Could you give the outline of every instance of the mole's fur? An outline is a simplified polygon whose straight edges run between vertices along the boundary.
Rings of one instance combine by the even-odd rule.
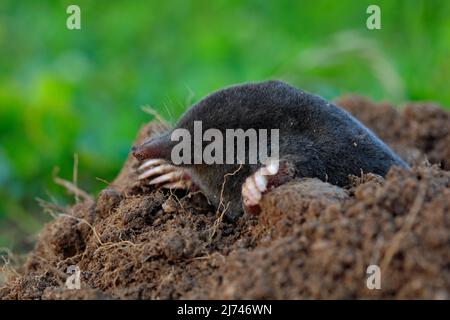
[[[307,177],[315,177],[335,185],[344,186],[349,183],[348,176],[371,172],[384,177],[391,166],[409,167],[394,152],[373,133],[347,112],[320,97],[310,94],[279,81],[267,81],[260,83],[237,85],[212,93],[188,110],[175,127],[188,129],[193,137],[193,121],[202,121],[203,131],[212,128],[218,129],[225,135],[225,129],[269,129],[279,129],[279,150],[280,160],[289,164],[293,171],[293,176],[298,178]],[[240,165],[210,164],[182,165],[190,174],[194,183],[201,189],[214,205],[219,205],[222,185],[226,174],[237,170]],[[223,195],[224,204],[230,203],[226,216],[232,220],[243,213],[241,194],[241,187],[245,179],[257,170],[262,165],[243,165],[235,175],[227,177]],[[170,131],[135,148],[134,155],[141,160],[149,158],[162,158],[170,161],[171,149],[177,142],[170,141]]]

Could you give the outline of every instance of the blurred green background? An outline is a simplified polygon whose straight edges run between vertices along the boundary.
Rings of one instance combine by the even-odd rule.
[[[59,176],[71,180],[75,152],[79,157],[79,186],[94,195],[105,185],[95,177],[111,181],[120,169],[139,127],[152,118],[141,111],[141,106],[149,105],[174,122],[187,106],[215,90],[235,83],[276,78],[281,79],[330,99],[345,93],[356,92],[378,100],[389,100],[397,103],[408,100],[433,100],[450,107],[450,0],[360,1],[313,0],[309,1],[110,1],[0,0],[0,247],[9,247],[18,252],[28,249],[33,242],[33,236],[50,217],[45,215],[35,201],[36,197],[47,199],[53,197],[61,204],[72,203],[74,199],[52,181],[57,166]],[[369,31],[366,27],[366,9],[369,4],[379,4],[382,11],[382,30]],[[78,4],[81,8],[81,30],[67,30],[66,25],[66,9],[69,4]]]

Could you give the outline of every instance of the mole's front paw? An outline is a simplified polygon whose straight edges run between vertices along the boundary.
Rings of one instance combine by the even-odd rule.
[[[172,189],[190,189],[192,184],[191,183],[191,179],[188,173],[184,170],[167,162],[166,160],[162,159],[149,159],[142,164],[138,169],[138,172],[141,172],[137,179],[141,180],[146,179],[150,179],[149,184],[152,185],[159,185],[163,188]]]
[[[259,204],[263,194],[267,192],[271,189],[279,186],[289,181],[294,178],[294,173],[293,166],[287,161],[269,160],[263,167],[259,168],[256,172],[246,179],[242,187],[242,197],[244,210],[246,213],[256,215],[260,213],[261,209]]]
[[[267,192],[271,186],[271,181],[270,177],[276,175],[279,171],[279,161],[271,160],[264,166],[258,169],[256,172],[246,179],[242,187],[242,197],[244,209],[244,212],[255,215],[260,213],[260,209],[259,203],[261,199],[263,194]]]

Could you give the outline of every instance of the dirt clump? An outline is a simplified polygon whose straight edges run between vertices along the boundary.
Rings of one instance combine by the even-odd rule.
[[[438,164],[445,170],[450,170],[450,162],[448,157],[450,150],[448,143],[450,140],[450,114],[436,103],[426,102],[407,103],[399,108],[395,108],[392,104],[385,102],[375,103],[366,98],[355,95],[341,97],[334,102],[348,111],[378,135],[381,139],[387,143],[405,160],[412,164],[421,164],[424,160]]]
[[[94,199],[85,199],[68,208],[47,204],[56,218],[45,226],[36,245],[24,264],[8,269],[8,279],[0,289],[0,298],[7,299],[285,299],[312,298],[416,298],[449,299],[450,295],[450,154],[450,115],[432,103],[414,103],[397,109],[387,103],[374,103],[359,96],[347,96],[336,101],[377,134],[414,167],[410,170],[393,167],[385,178],[368,173],[350,177],[347,188],[340,188],[316,179],[299,179],[274,189],[263,197],[261,214],[256,217],[245,216],[232,223],[221,219],[219,213],[200,192],[169,191],[156,188],[136,179],[137,160],[129,157],[117,178]],[[381,269],[381,290],[370,290],[367,286],[367,267],[375,264]],[[70,266],[79,267],[81,288],[71,291],[65,284]],[[138,142],[161,131],[164,127],[154,121],[139,131]]]

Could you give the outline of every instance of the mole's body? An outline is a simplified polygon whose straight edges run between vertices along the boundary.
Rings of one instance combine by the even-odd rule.
[[[249,211],[256,206],[263,193],[271,186],[275,186],[296,177],[315,177],[339,186],[348,185],[348,176],[370,172],[384,176],[392,165],[408,167],[392,150],[350,114],[317,96],[312,95],[278,81],[270,81],[260,83],[239,85],[221,90],[210,95],[195,105],[183,116],[174,129],[183,127],[193,134],[193,121],[201,121],[203,132],[212,127],[224,133],[226,129],[269,129],[279,129],[279,163],[266,168],[262,165],[248,164],[211,164],[182,165],[175,167],[160,160],[152,160],[143,165],[143,169],[154,166],[141,175],[144,179],[159,174],[153,183],[164,183],[170,187],[181,187],[187,185],[178,183],[184,177],[190,177],[193,183],[201,189],[215,206],[219,204],[224,176],[239,169],[233,176],[228,175],[223,193],[223,203],[230,203],[227,213],[228,218],[234,218],[242,214],[243,206]],[[171,159],[171,148],[178,142],[172,142],[170,138],[171,131],[159,137],[151,140],[136,148],[133,153],[139,160],[152,159],[163,159],[170,163]]]

